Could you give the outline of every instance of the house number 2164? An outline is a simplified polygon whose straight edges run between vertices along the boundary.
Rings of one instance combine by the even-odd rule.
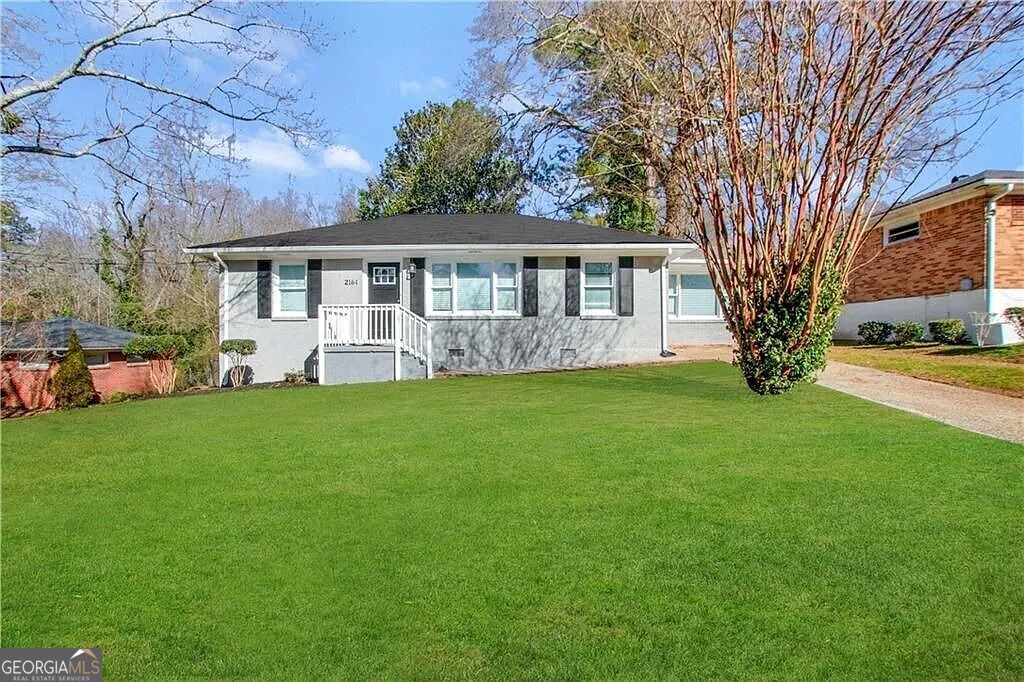
[[[344,280],[344,285],[347,286],[356,286],[360,283],[358,279],[349,278]]]

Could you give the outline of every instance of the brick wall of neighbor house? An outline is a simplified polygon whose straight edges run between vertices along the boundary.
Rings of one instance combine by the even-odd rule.
[[[4,392],[3,405],[4,409],[12,409],[19,401],[25,409],[40,409],[50,407],[54,398],[46,389],[47,380],[56,370],[58,366],[56,362],[51,363],[50,369],[30,370],[21,368],[16,357],[5,357],[2,362]],[[94,385],[102,400],[116,392],[133,393],[147,393],[153,391],[149,363],[128,363],[121,352],[110,352],[108,365],[90,367]],[[8,393],[13,390],[17,396],[17,400]]]
[[[997,288],[1014,289],[1024,289],[1024,195],[1012,195],[1004,197],[997,202],[996,221],[996,269],[995,284]]]
[[[851,275],[846,301],[852,303],[903,297],[928,296],[961,290],[961,281],[966,278],[973,279],[973,289],[984,288],[985,252],[985,213],[987,206],[985,197],[979,197],[949,205],[923,214],[920,219],[921,235],[918,239],[883,248],[881,227],[870,233],[856,258],[856,266]]]

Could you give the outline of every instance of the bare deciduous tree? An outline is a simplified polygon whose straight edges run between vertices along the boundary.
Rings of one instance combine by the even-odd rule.
[[[956,153],[957,142],[994,102],[1019,92],[1024,6],[1016,3],[952,2],[837,2],[793,3],[600,3],[582,6],[524,5],[495,8],[477,31],[487,44],[479,59],[489,95],[517,93],[536,131],[573,136],[591,146],[598,140],[613,146],[623,140],[648,171],[663,208],[664,234],[690,237],[700,243],[737,347],[737,359],[752,390],[763,393],[781,392],[821,369],[855,251],[878,217],[883,201],[931,160]]]
[[[7,4],[3,8],[4,35],[0,103],[0,158],[20,155],[18,164],[5,164],[9,172],[28,162],[32,156],[48,158],[96,158],[118,170],[125,170],[105,151],[117,142],[119,159],[125,152],[142,157],[152,148],[140,140],[158,129],[166,136],[175,122],[195,111],[234,122],[269,125],[289,135],[295,143],[307,144],[319,136],[320,124],[298,84],[285,68],[287,59],[304,49],[321,49],[328,34],[305,16],[300,5],[259,3],[222,3],[205,0],[170,3],[158,0],[51,2],[52,26]],[[102,97],[106,103],[90,117],[83,115],[80,105]]]

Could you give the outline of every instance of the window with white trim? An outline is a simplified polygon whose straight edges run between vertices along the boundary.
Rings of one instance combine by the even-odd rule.
[[[887,228],[885,235],[885,245],[887,246],[916,239],[920,236],[920,225],[918,221],[913,223],[897,227]]]
[[[85,362],[87,366],[92,367],[103,366],[109,364],[109,355],[105,352],[87,352],[85,355]]]
[[[722,317],[719,302],[710,275],[701,273],[679,273],[669,275],[668,298],[668,312],[671,317],[682,318],[715,318]]]
[[[19,369],[28,370],[46,370],[50,368],[50,363],[48,354],[44,352],[25,352],[18,355],[18,365]]]
[[[614,314],[614,263],[610,261],[585,261],[582,265],[582,285],[581,289],[582,301],[581,309],[584,314]]]
[[[518,313],[520,280],[519,265],[516,261],[489,261],[435,262],[430,264],[430,309],[431,313],[461,315],[509,315]]]
[[[372,280],[374,285],[394,285],[396,282],[396,277],[397,275],[395,266],[373,266]]]
[[[282,263],[275,263],[274,276],[274,305],[273,316],[278,317],[306,317],[307,305],[307,282],[306,263]]]

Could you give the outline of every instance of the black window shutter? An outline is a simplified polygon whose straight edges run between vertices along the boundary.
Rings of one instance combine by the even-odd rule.
[[[620,316],[633,316],[634,312],[634,258],[630,256],[619,256],[618,289],[618,307]]]
[[[309,259],[307,262],[307,319],[316,319],[318,316],[318,307],[322,301],[322,259]]]
[[[411,294],[410,308],[413,313],[422,317],[425,315],[425,258],[412,258],[411,261],[415,266],[416,270],[410,284]]]
[[[272,262],[269,260],[257,260],[257,317],[261,319],[269,319],[272,315]]]
[[[523,257],[523,308],[522,315],[525,317],[534,317],[538,316],[538,257]]]
[[[580,312],[580,257],[566,257],[565,262],[565,316],[579,316]]]

